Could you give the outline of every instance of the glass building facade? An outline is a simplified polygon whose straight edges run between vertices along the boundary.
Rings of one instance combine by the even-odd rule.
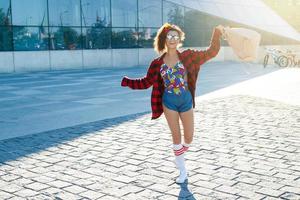
[[[236,7],[234,12],[228,10],[226,13],[226,3],[229,1],[224,2],[225,9],[220,8],[221,4],[214,3],[214,1],[190,0],[185,3],[179,3],[183,1],[151,0],[43,0],[0,0],[0,51],[30,51],[53,50],[112,49],[124,48],[151,48],[153,45],[153,40],[159,27],[166,22],[177,24],[186,32],[186,39],[184,46],[192,47],[207,46],[209,43],[213,27],[219,24],[231,26],[240,26],[254,28],[262,34],[262,44],[266,45],[295,43],[296,40],[292,38],[281,36],[254,26],[249,21],[249,17],[251,20],[251,13],[244,12]],[[231,20],[237,17],[246,19],[241,21]],[[197,9],[198,5],[205,10]],[[258,19],[253,17],[253,21]],[[197,6],[193,6],[194,2]]]

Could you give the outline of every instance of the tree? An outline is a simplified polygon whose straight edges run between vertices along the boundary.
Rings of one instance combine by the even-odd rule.
[[[167,15],[168,17],[168,22],[173,24],[177,25],[182,28],[184,27],[184,19],[183,8],[182,8],[178,5],[174,4],[170,10]]]
[[[80,38],[78,34],[75,30],[70,27],[59,27],[57,31],[54,33],[55,43],[55,48],[58,49],[66,49],[64,48],[70,49],[74,49],[78,48],[78,44],[80,44]],[[80,45],[79,46],[80,48]]]
[[[82,38],[84,42],[84,47],[87,49],[110,48],[110,43],[111,29],[107,27],[105,20],[101,20],[97,17],[96,23],[93,24],[92,27],[87,29],[86,34],[85,36],[82,36]]]
[[[9,20],[9,19],[8,15],[4,13],[3,8],[0,8],[0,25],[3,25],[0,28],[0,51],[7,51],[12,50],[12,39],[11,26],[7,26],[10,25]]]

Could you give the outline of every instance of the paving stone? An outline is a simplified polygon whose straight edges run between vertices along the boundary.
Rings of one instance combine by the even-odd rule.
[[[9,193],[14,193],[23,189],[24,188],[14,183],[9,183],[11,184],[4,185],[0,188],[1,190],[6,192]]]
[[[14,193],[15,194],[21,197],[30,197],[38,195],[38,192],[35,191],[31,189],[22,189]]]
[[[262,180],[258,183],[257,184],[258,186],[267,187],[272,189],[277,190],[283,187],[285,185],[269,181]]]
[[[149,120],[150,114],[125,116],[108,120],[103,120],[48,132],[25,136],[21,139],[10,139],[4,142],[0,141],[0,152],[14,152],[16,147],[22,156],[14,160],[0,164],[0,194],[13,198],[42,199],[161,199],[183,199],[187,196],[202,199],[258,199],[297,199],[299,195],[300,182],[299,157],[299,135],[287,130],[291,127],[296,127],[293,131],[298,131],[300,108],[257,97],[245,96],[229,96],[203,101],[194,109],[195,113],[195,133],[193,144],[187,153],[186,161],[189,174],[188,185],[178,185],[173,182],[178,174],[174,161],[174,156],[171,148],[170,134],[164,117],[154,122]],[[40,141],[46,141],[50,143],[43,147]]]
[[[57,193],[54,195],[55,200],[56,199],[60,199],[58,200],[62,199],[61,200],[67,199],[74,200],[79,199],[79,196],[72,193],[70,193],[65,191],[61,191]]]
[[[29,184],[26,184],[25,186],[26,188],[31,189],[37,191],[43,190],[49,187],[50,186],[42,183],[36,182],[33,183]]]
[[[1,191],[0,190],[0,195],[1,199],[8,199],[14,197],[14,195],[7,192]]]
[[[76,194],[83,193],[81,192],[87,191],[87,189],[76,185],[72,185],[64,188],[62,189],[71,193]]]
[[[2,175],[1,178],[1,179],[5,181],[10,182],[19,178],[20,178],[20,176],[12,174],[4,174],[6,175]]]
[[[234,185],[238,183],[236,180],[230,180],[222,178],[217,178],[213,179],[210,181],[209,182],[217,184],[220,184],[230,186]]]
[[[262,187],[264,188],[260,188],[257,192],[262,194],[267,195],[274,197],[279,197],[282,193],[283,195],[283,192],[278,190],[275,190],[270,188]]]
[[[293,193],[300,195],[300,188],[299,187],[291,186],[285,186],[283,187],[279,190]]]
[[[248,190],[248,188],[243,188],[239,193],[238,195],[242,197],[251,199],[252,200],[260,200],[265,198],[266,196],[267,195],[257,193],[253,191]]]
[[[256,184],[261,185],[259,184],[260,180],[259,179],[250,177],[240,176],[238,177],[234,180],[241,182],[250,184],[254,185]]]
[[[127,184],[132,182],[136,180],[136,178],[132,178],[127,176],[119,176],[115,178],[113,178],[113,180],[124,183],[128,183]]]
[[[106,195],[100,192],[96,192],[91,190],[88,190],[79,194],[81,195],[79,196],[86,197],[89,199],[98,199],[105,196]]]
[[[296,194],[291,192],[287,192],[283,193],[280,197],[284,199],[293,200],[299,200],[300,198],[300,194]]]
[[[220,186],[215,188],[215,190],[220,191],[231,194],[238,194],[242,191],[241,190],[234,187],[226,186],[227,185],[222,185]]]
[[[57,180],[47,183],[48,185],[60,188],[69,187],[67,186],[73,185],[71,183],[63,181]]]
[[[116,187],[107,187],[107,189],[106,187],[104,191],[103,189],[103,193],[110,195],[112,195],[120,198],[121,197],[126,195],[130,193],[131,191],[126,190],[124,189],[120,189]]]
[[[193,185],[194,185],[206,188],[213,189],[219,186],[220,186],[220,182],[219,184],[211,182],[212,181],[204,181],[200,180],[198,181],[193,183]]]

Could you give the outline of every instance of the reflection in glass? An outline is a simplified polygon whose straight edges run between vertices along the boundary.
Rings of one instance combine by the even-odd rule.
[[[208,46],[208,44],[210,41],[210,37],[207,37],[208,33],[206,32],[209,32],[202,29],[189,29],[189,31],[185,32],[186,36],[184,43],[184,46],[191,47],[195,47]]]
[[[156,35],[158,29],[148,28],[140,28],[139,33],[139,43],[140,47],[147,48],[152,48],[153,46],[154,39]]]
[[[184,25],[185,30],[188,30],[192,28],[199,27],[206,28],[210,26],[210,22],[211,24],[213,21],[211,16],[210,18],[210,16],[192,9],[187,9],[185,10],[184,19]]]
[[[111,42],[110,44],[111,32],[111,28],[103,28],[92,27],[88,28],[83,28],[83,33],[82,37],[83,43],[83,48],[86,49],[97,49],[110,48]]]
[[[138,33],[135,29],[125,28],[113,28],[112,33],[112,48],[134,48],[138,47]]]
[[[138,8],[139,16],[139,20],[138,18],[139,26],[140,27],[157,27],[161,26],[162,22],[162,5],[161,0],[151,0],[153,1],[145,0],[139,0],[138,2],[139,10]]]
[[[10,0],[0,0],[0,25],[11,25],[11,13],[10,4]]]
[[[184,7],[180,6],[180,5],[164,1],[163,2],[163,20],[164,24],[166,22],[171,23],[177,25],[181,28],[183,29],[184,27]]]
[[[82,25],[85,26],[92,26],[97,23],[101,23],[103,27],[106,27],[111,26],[110,15],[110,0],[81,0],[82,16]]]
[[[212,31],[214,27],[220,24],[222,24],[226,26],[230,25],[228,21],[208,14],[200,12],[196,10],[186,8],[185,10],[184,17],[184,30],[186,34],[186,38],[184,44],[184,46],[208,46],[210,42]],[[228,46],[228,43],[222,40],[221,39],[222,45]],[[200,27],[197,30],[196,27]],[[236,23],[233,25],[236,26]]]
[[[136,27],[137,25],[137,0],[111,0],[112,6],[112,25],[115,27]]]
[[[68,27],[50,27],[50,49],[53,50],[70,50],[81,49],[81,30],[80,28]]]
[[[0,51],[11,51],[12,49],[12,34],[11,27],[0,27]]]
[[[21,27],[14,27],[13,30],[13,37],[14,49],[17,50],[48,50],[48,35],[47,28],[43,27],[23,27],[19,26]]]
[[[81,25],[80,16],[80,5],[79,0],[48,0],[49,8],[49,22],[51,26],[79,26]]]
[[[46,26],[48,25],[48,21],[47,16],[48,18],[47,9],[47,0],[31,0],[30,3],[24,3],[24,0],[12,0],[12,13],[13,25],[20,25],[24,26],[31,25],[41,25]]]

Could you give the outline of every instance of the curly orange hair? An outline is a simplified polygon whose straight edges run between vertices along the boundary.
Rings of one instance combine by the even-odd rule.
[[[165,23],[158,31],[154,40],[153,46],[154,46],[155,51],[159,54],[163,53],[166,49],[166,44],[165,46],[166,41],[166,37],[168,32],[171,30],[177,31],[179,35],[180,39],[180,43],[179,46],[181,46],[183,41],[185,38],[185,34],[178,26],[173,24]]]

